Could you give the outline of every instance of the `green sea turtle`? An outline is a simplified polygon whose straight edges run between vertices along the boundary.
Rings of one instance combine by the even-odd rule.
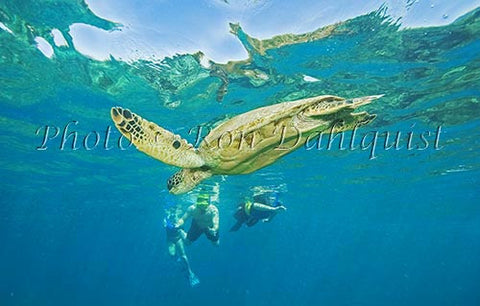
[[[123,135],[132,141],[139,150],[165,163],[183,168],[168,179],[167,185],[170,192],[176,194],[188,192],[203,180],[213,175],[247,174],[269,165],[282,156],[295,150],[320,133],[341,132],[371,122],[376,116],[364,112],[352,113],[355,108],[369,103],[380,96],[370,96],[348,99],[327,95],[309,98],[262,107],[236,116],[214,128],[196,148],[178,135],[172,133],[126,109],[114,106],[111,110],[111,116],[116,126]]]

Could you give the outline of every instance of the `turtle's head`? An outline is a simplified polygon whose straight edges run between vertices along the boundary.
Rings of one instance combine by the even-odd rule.
[[[189,173],[188,169],[183,169],[181,170],[170,177],[167,182],[167,187],[170,193],[175,194],[182,194],[187,192],[193,189],[197,184],[193,180],[190,173]]]
[[[368,104],[373,100],[382,96],[371,96],[349,99],[345,99],[333,96],[321,96],[308,99],[306,102],[307,105],[297,116],[296,128],[303,132],[320,131],[330,131],[338,132],[352,130],[358,127],[369,123],[375,119],[376,115],[365,112],[355,112],[355,108]]]
[[[330,129],[334,132],[338,132],[352,130],[359,127],[366,125],[373,121],[377,116],[374,114],[370,114],[366,112],[361,112],[357,113],[346,114],[341,118],[331,119],[330,124],[329,130]]]
[[[202,168],[189,169],[185,168],[176,173],[169,178],[167,182],[167,187],[170,193],[175,194],[182,194],[187,192],[191,190],[202,181],[212,175],[210,170]]]

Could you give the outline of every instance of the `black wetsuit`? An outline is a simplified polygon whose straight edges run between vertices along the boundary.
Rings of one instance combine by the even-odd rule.
[[[172,226],[167,226],[165,227],[166,231],[166,235],[167,241],[173,242],[174,243],[181,239],[180,229]]]
[[[266,219],[270,218],[274,213],[273,211],[264,211],[256,210],[253,205],[250,208],[250,213],[248,216],[245,210],[246,203],[244,203],[239,205],[237,210],[234,216],[237,222],[229,231],[236,231],[240,229],[241,225],[245,223],[246,225],[250,227],[256,224],[259,220]]]

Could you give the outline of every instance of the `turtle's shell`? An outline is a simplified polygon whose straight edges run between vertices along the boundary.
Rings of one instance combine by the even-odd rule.
[[[304,111],[314,105],[318,105],[322,102],[331,103],[346,100],[333,96],[319,96],[290,102],[286,102],[260,108],[238,115],[223,123],[211,131],[204,139],[198,148],[198,152],[203,158],[213,174],[238,174],[249,173],[272,163],[277,159],[302,145],[304,143],[296,143],[300,131],[303,137],[323,124],[321,120],[312,120],[304,117]]]

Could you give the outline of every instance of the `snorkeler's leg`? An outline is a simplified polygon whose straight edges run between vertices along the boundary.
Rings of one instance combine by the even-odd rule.
[[[178,255],[181,259],[184,262],[185,266],[189,272],[191,271],[188,260],[185,250],[183,240],[179,240],[178,242],[177,240],[176,246]]]
[[[247,226],[250,227],[254,226],[259,220],[258,218],[249,218],[246,223]]]
[[[243,223],[244,222],[238,221],[237,222],[233,227],[232,225],[232,229],[231,227],[230,232],[238,231],[241,227]]]
[[[178,250],[178,254],[183,266],[183,268],[188,278],[190,285],[193,287],[199,284],[200,282],[196,275],[193,272],[190,267],[189,261],[186,255],[183,240],[179,240],[176,244],[177,250]]]
[[[188,274],[192,273],[186,253],[184,247],[183,241],[181,240],[179,240],[176,244],[178,252],[178,254],[184,268]]]
[[[183,229],[179,229],[180,237],[181,235],[182,240],[185,240],[187,238],[187,234]]]
[[[193,242],[198,239],[203,232],[201,228],[198,225],[195,220],[192,220],[192,222],[189,230],[187,234],[186,239],[184,239],[186,245],[190,245]]]
[[[176,244],[172,242],[168,241],[170,242],[167,242],[167,246],[169,255],[172,257],[174,257],[176,254]]]

